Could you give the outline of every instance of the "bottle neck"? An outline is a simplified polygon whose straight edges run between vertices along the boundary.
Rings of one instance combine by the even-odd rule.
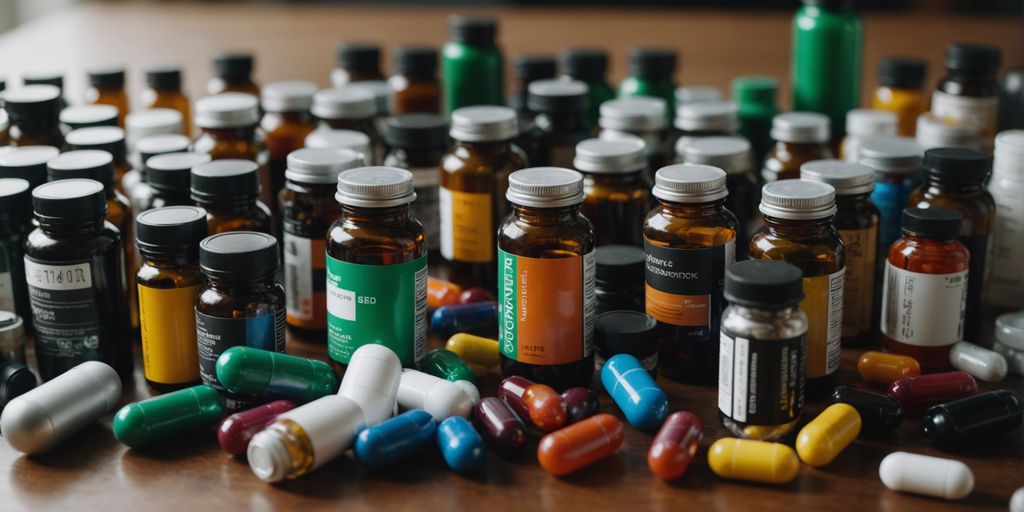
[[[50,236],[55,238],[94,235],[101,233],[105,226],[105,216],[86,219],[81,219],[72,222],[66,219],[52,219],[36,217],[41,231]]]
[[[856,209],[867,208],[870,203],[870,192],[857,194],[845,194],[836,196],[836,203],[838,208],[843,209]]]
[[[585,176],[590,179],[596,184],[612,186],[619,186],[635,184],[640,181],[641,177],[640,171],[635,172],[603,174],[593,173],[585,173]]]
[[[250,126],[231,128],[202,128],[203,133],[208,135],[212,138],[219,141],[243,141],[249,143],[255,142],[256,138],[256,125]]]
[[[681,203],[664,200],[659,198],[657,200],[662,209],[674,216],[690,218],[701,217],[711,217],[720,214],[724,208],[725,198],[712,201],[697,203]]]
[[[217,196],[199,199],[193,198],[197,206],[200,206],[209,212],[226,213],[248,213],[257,211],[257,203],[258,197],[252,196]]]
[[[399,225],[404,224],[410,221],[410,205],[406,204],[392,207],[376,208],[352,206],[341,204],[342,218],[347,222],[377,225]]]
[[[733,313],[760,323],[776,323],[784,321],[798,312],[799,308],[799,304],[787,307],[780,308],[776,305],[772,304],[767,304],[762,307],[753,307],[743,306],[736,304],[730,304],[729,307]]]
[[[955,237],[951,238],[947,238],[931,236],[925,236],[912,234],[902,230],[902,236],[910,245],[933,244],[947,245],[955,243],[957,239]]]
[[[194,249],[188,250],[179,250],[159,248],[148,249],[139,247],[139,250],[146,263],[153,267],[164,269],[188,267],[198,268],[198,250]]]
[[[456,148],[462,148],[485,157],[499,157],[511,153],[511,141],[507,140],[500,141],[468,142],[455,140],[455,144]]]
[[[767,228],[774,234],[795,238],[817,238],[828,234],[832,229],[834,218],[832,215],[823,218],[802,220],[782,219],[764,215]]]
[[[204,272],[207,278],[210,287],[227,295],[237,296],[257,294],[269,292],[275,287],[274,272],[266,273],[249,274],[242,276],[227,275],[210,273]]]
[[[984,183],[955,183],[943,182],[932,176],[926,174],[924,178],[926,187],[937,193],[945,193],[968,194],[977,193],[985,190]]]
[[[574,220],[579,214],[580,204],[575,204],[561,207],[545,208],[529,207],[512,203],[512,212],[515,218],[532,225],[553,225],[562,224]]]
[[[535,120],[537,126],[545,131],[558,132],[569,132],[586,131],[589,129],[585,115],[586,111],[576,113],[562,113],[558,114],[542,113],[538,113]]]

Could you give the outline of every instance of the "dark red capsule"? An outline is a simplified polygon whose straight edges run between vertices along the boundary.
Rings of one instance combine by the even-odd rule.
[[[476,429],[496,453],[503,457],[509,458],[519,455],[525,446],[526,440],[525,425],[508,404],[496,397],[483,398],[473,410],[473,423]]]
[[[965,372],[959,371],[910,376],[902,377],[896,380],[890,385],[887,394],[897,400],[903,409],[905,415],[912,416],[920,415],[929,407],[977,394],[978,389],[975,379]]]
[[[466,304],[482,302],[494,302],[495,298],[491,292],[484,288],[480,287],[474,287],[465,290],[459,295],[459,304]]]
[[[590,388],[582,387],[574,387],[568,389],[561,395],[566,407],[568,418],[568,423],[571,424],[594,415],[598,413],[600,409],[599,401],[597,393]]]
[[[534,382],[520,376],[511,376],[503,379],[499,385],[497,393],[499,398],[505,402],[522,418],[528,417],[529,413],[528,409],[524,400],[524,394],[527,388],[535,384]]]
[[[692,413],[684,411],[680,411],[669,416],[659,429],[648,452],[648,465],[652,472],[661,479],[668,481],[676,479],[683,475],[697,452],[703,436],[702,426],[699,417]]]
[[[220,423],[217,434],[219,442],[224,451],[234,455],[241,455],[246,453],[247,446],[254,435],[274,421],[279,415],[296,407],[293,402],[286,400],[278,400],[230,415]]]

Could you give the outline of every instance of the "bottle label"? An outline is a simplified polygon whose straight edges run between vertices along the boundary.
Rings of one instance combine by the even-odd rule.
[[[948,346],[962,339],[967,292],[968,271],[945,274],[924,274],[899,268],[886,261],[881,318],[881,330],[887,337],[902,343],[918,346]]]
[[[25,256],[25,274],[36,333],[36,344],[37,358],[67,361],[58,366],[68,368],[85,361],[105,359],[100,351],[102,331],[97,297],[93,289],[93,279],[89,262],[69,262],[62,264],[51,264],[35,260]]]
[[[209,315],[196,310],[195,315],[197,343],[200,375],[203,382],[219,390],[224,390],[216,376],[216,361],[225,350],[235,346],[244,346],[283,353],[285,349],[285,309],[278,309],[271,312],[263,308],[262,314],[245,318],[226,318]]]
[[[440,234],[441,224],[439,210],[439,167],[416,167],[408,169],[413,175],[413,181],[416,198],[410,208],[411,215],[421,222],[424,230],[425,242],[428,250],[438,250],[440,246]]]
[[[287,222],[284,227],[283,240],[284,266],[287,314],[287,323],[300,328],[319,330],[326,328],[326,242],[324,238],[308,238],[293,233]]]
[[[442,256],[447,260],[471,263],[488,263],[492,261],[492,252],[494,245],[494,230],[492,224],[492,196],[488,193],[475,193],[452,191],[444,187],[439,187],[440,247]]]
[[[194,312],[198,285],[180,288],[159,289],[138,284],[142,350],[145,377],[149,381],[166,384],[174,384],[191,382],[199,379],[199,368],[196,335],[196,316]]]
[[[512,360],[535,365],[558,365],[578,362],[592,354],[594,321],[596,305],[595,290],[595,252],[563,258],[535,258],[515,255],[499,249],[499,336],[501,353]]]
[[[355,350],[363,345],[372,343],[386,346],[396,353],[404,366],[410,367],[419,362],[425,354],[427,326],[427,259],[426,255],[409,262],[391,265],[366,265],[341,261],[327,255],[327,287],[328,355],[336,361],[347,364]]]
[[[838,370],[840,361],[845,268],[830,275],[803,278],[805,299],[800,303],[808,318],[806,375],[808,379],[823,377],[831,374]]]
[[[723,330],[720,334],[718,407],[722,414],[736,421],[756,425],[778,425],[795,421],[800,415],[803,407],[807,340],[806,335],[780,340],[761,340],[752,338],[732,337]]]
[[[1019,307],[1024,301],[1024,255],[1024,183],[996,178],[992,180],[989,190],[995,200],[997,210],[994,229],[990,281],[988,289],[988,299],[995,304],[1006,307]],[[1024,160],[1019,164],[1024,168]]]
[[[652,243],[645,237],[644,243],[645,255],[645,291],[646,312],[660,322],[678,326],[692,327],[694,336],[708,337],[712,318],[719,318],[724,308],[723,290],[725,270],[735,261],[735,239],[723,245],[703,248],[685,249],[669,248]]]
[[[878,227],[876,225],[866,229],[838,230],[846,246],[846,269],[843,294],[842,337],[853,337],[871,330],[875,285]]]
[[[995,133],[998,110],[998,97],[972,97],[953,95],[940,91],[933,92],[931,110],[933,114],[948,123],[959,125],[974,126],[980,129],[982,137],[988,140],[990,145]]]

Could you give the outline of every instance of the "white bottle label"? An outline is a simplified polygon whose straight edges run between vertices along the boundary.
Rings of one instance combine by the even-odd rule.
[[[998,110],[998,98],[994,96],[990,97],[971,97],[952,95],[936,90],[933,94],[931,109],[933,114],[943,120],[958,125],[974,126],[980,129],[982,137],[987,140],[990,146],[995,132]]]
[[[312,320],[314,315],[312,301],[313,297],[312,268],[311,270],[312,255],[311,250],[312,240],[294,235],[284,231],[283,236],[284,248],[285,280],[287,315],[289,317],[305,320]]]
[[[1006,179],[1000,179],[997,174],[988,186],[997,206],[997,211],[993,233],[992,250],[990,259],[991,271],[988,292],[988,300],[998,305],[1015,308],[1020,307],[1024,298],[1024,183]]]
[[[881,320],[881,330],[886,336],[900,342],[917,346],[946,346],[962,340],[967,292],[968,270],[949,274],[927,274],[914,272],[896,267],[887,261],[884,278]]]

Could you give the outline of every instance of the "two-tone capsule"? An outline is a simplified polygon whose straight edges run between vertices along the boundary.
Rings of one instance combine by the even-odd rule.
[[[1019,397],[1007,390],[995,390],[930,407],[921,417],[920,424],[923,436],[929,443],[942,447],[949,447],[994,440],[1000,436],[1015,429],[1021,424],[1024,407]]]
[[[699,417],[690,412],[680,411],[672,414],[665,420],[655,437],[647,454],[648,465],[651,471],[660,478],[667,481],[675,480],[683,475],[696,454],[703,436],[703,430]]]
[[[431,330],[440,336],[447,337],[457,333],[489,334],[497,332],[498,328],[497,323],[497,302],[479,302],[475,303],[452,305],[439,307],[431,316]]]
[[[224,409],[224,402],[219,392],[210,385],[197,385],[123,406],[115,415],[113,421],[113,431],[117,440],[130,447],[137,448],[193,431],[215,426],[220,422]]]
[[[861,417],[855,408],[847,404],[838,403],[830,406],[800,430],[796,443],[796,450],[801,460],[805,463],[812,466],[823,466],[830,463],[859,435],[861,427]]]
[[[499,387],[498,393],[500,398],[508,403],[523,419],[527,419],[540,430],[547,432],[557,430],[565,425],[567,420],[566,406],[561,396],[552,387],[542,384],[537,384],[522,377],[512,376],[503,380]]]
[[[397,403],[404,409],[424,409],[438,421],[453,416],[468,417],[479,398],[479,392],[473,384],[464,380],[452,382],[413,369],[407,369],[402,372],[397,393]]]
[[[608,414],[599,414],[548,434],[542,438],[538,446],[537,458],[542,468],[553,475],[560,476],[567,475],[596,462],[612,454],[620,448],[624,438],[624,431],[621,421]]]
[[[909,356],[888,353],[876,351],[868,351],[860,356],[857,366],[858,372],[865,381],[883,384],[889,384],[895,380],[905,376],[920,375],[921,367],[917,360]]]
[[[978,391],[977,384],[973,377],[965,372],[958,371],[903,377],[893,382],[886,393],[900,403],[905,415],[917,416],[931,406],[975,395]]]
[[[455,353],[446,349],[435,349],[426,354],[420,364],[420,369],[424,372],[437,377],[454,382],[455,381],[463,380],[471,382],[475,382],[475,374],[472,368]]]
[[[968,342],[959,341],[952,346],[950,352],[950,363],[954,368],[968,373],[977,379],[991,383],[999,382],[1005,378],[1009,370],[1008,362],[1004,356],[996,352]]]
[[[485,448],[483,439],[466,418],[454,416],[439,422],[437,429],[437,443],[440,451],[446,463],[452,470],[464,474],[469,474],[479,471],[483,467],[485,460]]]
[[[896,429],[903,422],[903,413],[900,404],[893,398],[887,395],[849,386],[837,386],[831,397],[831,402],[848,404],[856,409],[861,419],[861,428],[863,432],[877,433],[888,432]]]
[[[795,452],[790,447],[780,443],[731,438],[723,438],[713,443],[708,452],[708,463],[714,473],[723,478],[742,480],[771,484],[786,484],[795,478],[799,469],[799,461]]]
[[[353,452],[361,465],[373,471],[380,470],[408,457],[428,445],[433,441],[437,424],[431,414],[421,409],[406,411],[377,425],[368,427],[360,432],[355,441]]]
[[[367,424],[372,425],[391,417],[394,412],[402,370],[401,362],[396,354],[384,345],[368,344],[360,347],[353,353],[337,394],[355,402],[361,409]]]
[[[497,340],[467,333],[453,334],[447,341],[446,348],[456,354],[471,367],[478,376],[486,374],[489,369],[498,365],[500,361],[499,348]]]
[[[329,365],[321,361],[245,346],[236,346],[224,351],[218,358],[216,364],[216,372],[219,382],[231,393],[268,400],[285,399],[299,404],[306,403],[337,392],[339,385],[337,376]]]
[[[636,357],[628,354],[617,354],[606,361],[601,371],[601,381],[606,390],[622,411],[631,425],[640,430],[647,432],[655,432],[666,418],[668,410],[667,397]]]
[[[968,466],[959,461],[904,452],[894,452],[884,458],[879,467],[879,475],[884,485],[892,490],[919,494],[951,500],[957,500],[965,497],[972,492],[975,480],[973,473]]]
[[[224,451],[233,455],[241,455],[245,453],[249,443],[254,435],[276,420],[279,415],[296,407],[295,403],[285,400],[276,400],[229,416],[220,423],[217,434],[218,442]]]
[[[574,387],[568,389],[561,394],[562,399],[565,405],[567,416],[567,422],[571,424],[592,416],[600,412],[600,406],[597,393],[592,389],[585,387]]]
[[[491,448],[500,455],[507,458],[514,457],[521,453],[526,443],[526,432],[524,423],[516,414],[507,403],[496,397],[488,397],[481,400],[474,409],[472,418],[474,425]]]

